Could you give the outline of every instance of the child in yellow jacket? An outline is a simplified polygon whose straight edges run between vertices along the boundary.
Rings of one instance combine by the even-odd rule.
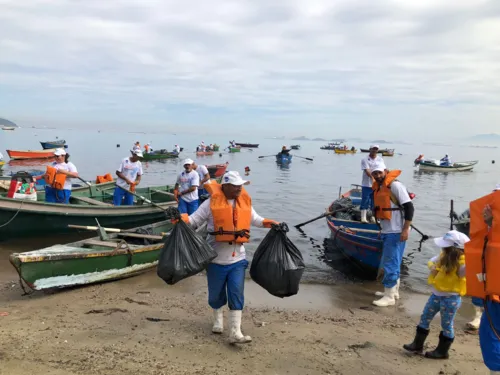
[[[464,245],[470,241],[469,237],[459,231],[453,230],[446,233],[443,237],[434,239],[435,244],[442,249],[440,254],[432,258],[428,263],[430,271],[428,282],[433,287],[433,292],[428,301],[421,316],[420,322],[417,327],[414,341],[410,344],[405,344],[403,349],[422,355],[424,343],[429,333],[430,323],[437,313],[441,312],[441,322],[442,330],[439,337],[439,342],[436,349],[425,353],[425,357],[433,359],[448,359],[450,347],[454,340],[454,318],[461,304],[461,296],[465,295],[466,291],[465,266]]]

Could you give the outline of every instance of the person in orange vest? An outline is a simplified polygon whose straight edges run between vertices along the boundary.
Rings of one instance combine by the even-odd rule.
[[[400,272],[403,255],[408,237],[410,228],[414,213],[414,208],[408,192],[405,186],[395,179],[402,173],[399,170],[387,171],[385,164],[382,161],[374,165],[371,170],[374,181],[372,188],[374,191],[374,213],[376,218],[380,221],[381,233],[383,243],[382,264],[384,275],[382,282],[384,286],[384,292],[377,292],[376,295],[383,298],[372,302],[375,306],[384,307],[394,305],[396,299],[399,299]]]
[[[223,308],[228,303],[230,325],[229,342],[233,344],[238,343],[247,343],[251,341],[251,337],[242,334],[241,329],[242,312],[244,305],[244,292],[245,270],[248,266],[244,244],[250,240],[250,226],[270,228],[272,224],[277,224],[277,222],[263,218],[257,214],[252,205],[252,201],[250,196],[242,186],[250,183],[242,179],[237,171],[228,171],[223,175],[221,185],[214,182],[205,186],[211,196],[192,215],[183,214],[181,219],[194,228],[198,228],[206,223],[209,234],[207,241],[218,254],[207,269],[208,293],[208,305],[213,309],[214,321],[212,332],[219,334],[223,332]]]
[[[63,148],[59,148],[54,151],[55,160],[51,165],[47,167],[47,171],[45,177],[46,182],[45,191],[45,201],[51,203],[56,203],[69,204],[72,186],[71,178],[77,178],[79,175],[76,167],[73,163],[69,162],[69,156]]]
[[[150,145],[148,142],[146,145],[145,143],[144,150],[145,148],[145,153],[149,153],[150,149]]]

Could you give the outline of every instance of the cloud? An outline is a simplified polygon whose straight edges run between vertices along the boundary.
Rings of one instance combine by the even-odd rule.
[[[496,0],[424,1],[368,0],[286,0],[195,1],[151,0],[141,3],[129,0],[100,1],[34,0],[27,2],[0,0],[0,93],[10,93],[0,104],[0,113],[17,117],[29,110],[31,115],[53,119],[60,115],[79,117],[84,116],[93,121],[141,116],[160,123],[166,118],[173,123],[189,122],[202,125],[208,119],[219,124],[254,124],[268,130],[271,123],[291,125],[298,130],[311,128],[310,124],[325,128],[340,121],[367,132],[375,125],[385,126],[384,131],[401,131],[401,124],[391,122],[398,118],[422,126],[419,117],[424,110],[431,129],[447,130],[446,124],[460,113],[458,124],[466,133],[468,120],[489,132],[498,121],[500,90],[500,4]]]

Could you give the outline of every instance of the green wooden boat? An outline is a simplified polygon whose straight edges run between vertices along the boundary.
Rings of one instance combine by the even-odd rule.
[[[172,227],[170,219],[130,230],[116,233],[116,229],[101,228],[99,236],[93,238],[66,244],[60,244],[38,250],[22,253],[14,253],[10,255],[10,261],[18,273],[22,281],[34,290],[41,290],[91,284],[131,277],[156,267],[160,251],[164,244],[164,240]],[[106,230],[115,231],[115,233],[106,233]]]
[[[234,153],[241,152],[241,148],[237,147],[229,147],[229,151],[230,153]]]
[[[220,146],[219,145],[213,145],[213,151],[217,152],[218,150],[219,152]]]
[[[98,185],[88,189],[73,192],[69,204],[44,203],[42,194],[38,195],[38,201],[18,200],[5,197],[6,193],[0,194],[0,241],[20,237],[26,237],[48,235],[55,233],[65,233],[69,231],[68,224],[73,224],[87,226],[96,224],[96,218],[102,226],[118,228],[130,228],[148,224],[165,218],[164,211],[137,198],[134,206],[112,206],[112,199],[115,185],[104,187]],[[173,187],[167,186],[159,186],[155,187],[137,188],[136,193],[165,208],[177,205],[172,195]]]
[[[151,160],[169,159],[174,158],[178,158],[179,154],[176,152],[169,152],[165,150],[160,150],[156,151],[147,153],[143,153],[143,157],[142,159],[146,161]]]

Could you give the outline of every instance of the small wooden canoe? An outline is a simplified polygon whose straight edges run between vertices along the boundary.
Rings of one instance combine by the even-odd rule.
[[[147,224],[163,219],[165,215],[164,211],[154,206],[145,203],[138,198],[134,206],[113,206],[112,202],[115,185],[101,184],[78,191],[73,191],[70,200],[70,204],[57,204],[44,202],[44,196],[42,192],[37,194],[38,201],[30,201],[7,198],[5,193],[0,194],[0,223],[9,223],[0,228],[0,241],[18,237],[24,237],[50,235],[54,233],[65,233],[69,231],[68,224],[91,226],[96,224],[97,218],[102,226],[125,229]],[[172,206],[177,206],[172,193],[174,187],[166,186],[137,188],[136,193],[165,208]]]
[[[239,147],[229,147],[229,153],[237,153],[241,152],[241,148]]]
[[[37,250],[23,253],[14,253],[10,255],[9,260],[25,283],[34,290],[42,290],[92,284],[131,277],[156,267],[160,251],[164,244],[164,234],[172,228],[170,221],[162,221],[153,224],[118,233],[107,233],[107,238],[98,237],[66,244],[60,244]]]
[[[218,145],[213,145],[213,151],[218,152],[220,148],[220,146]]]
[[[206,166],[209,172],[211,178],[215,178],[220,177],[224,174],[227,168],[229,163],[227,162],[224,164],[208,165]]]
[[[479,162],[476,161],[457,162],[450,166],[441,166],[436,164],[432,162],[426,162],[424,159],[417,164],[419,166],[419,170],[425,171],[444,172],[452,172],[469,171],[473,170],[474,166]]]
[[[56,148],[52,149],[48,149],[40,151],[36,150],[7,150],[7,152],[10,158],[15,160],[26,159],[46,159],[54,157],[54,153],[56,149]]]
[[[284,154],[278,153],[276,156],[276,162],[279,164],[288,164],[292,162],[292,155],[290,154]]]
[[[165,150],[157,150],[159,151],[155,151],[147,153],[143,153],[143,157],[142,159],[146,161],[151,160],[156,160],[167,159],[178,158],[179,154],[175,152],[169,152]]]
[[[394,151],[396,150],[392,149],[387,149],[382,152],[382,156],[389,157],[395,156],[394,155]]]
[[[291,145],[291,149],[295,150],[299,150],[300,149],[300,145]]]
[[[342,149],[337,149],[337,148],[334,150],[336,154],[354,154],[358,151],[356,149],[354,150],[349,150],[351,149],[346,150]]]
[[[62,147],[66,148],[68,147],[65,140],[56,140],[54,141],[50,141],[40,142],[41,145],[44,150],[47,149],[61,148]]]
[[[3,126],[2,129],[3,130],[8,131],[12,131],[16,129],[16,127]]]
[[[243,143],[236,143],[235,141],[236,146],[242,147],[245,148],[258,148],[259,146],[259,144]]]
[[[214,154],[214,152],[212,151],[197,151],[196,154],[198,156],[209,156]]]

